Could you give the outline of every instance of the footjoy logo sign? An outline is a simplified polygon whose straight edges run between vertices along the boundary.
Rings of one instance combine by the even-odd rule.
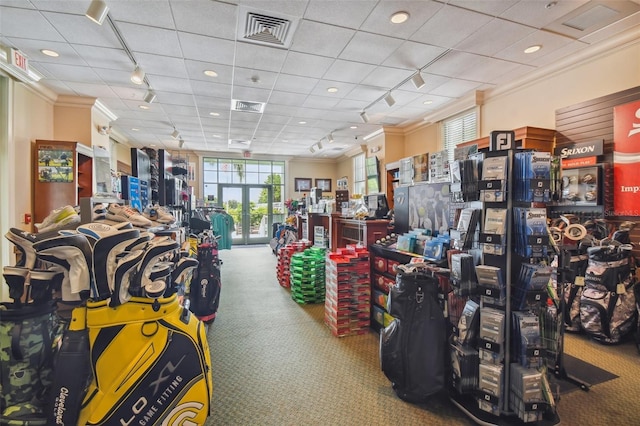
[[[490,151],[508,150],[514,148],[515,132],[511,131],[492,131],[490,135]]]

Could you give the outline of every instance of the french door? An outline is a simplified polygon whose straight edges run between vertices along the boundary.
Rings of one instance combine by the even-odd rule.
[[[234,229],[232,233],[233,244],[259,244],[268,243],[272,237],[273,209],[273,185],[241,184],[219,184],[218,189],[218,199],[226,211],[234,220]]]

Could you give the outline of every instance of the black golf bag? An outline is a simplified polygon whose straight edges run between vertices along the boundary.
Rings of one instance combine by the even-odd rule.
[[[197,253],[198,267],[194,273],[189,290],[189,308],[199,319],[207,324],[212,323],[215,319],[219,303],[221,289],[220,268],[220,261],[218,255],[218,246],[217,241],[213,240],[210,242],[202,243],[198,245]]]
[[[445,388],[445,367],[446,327],[444,315],[438,301],[438,280],[428,272],[412,266],[404,265],[398,268],[395,285],[391,287],[388,300],[388,311],[395,319],[380,333],[380,357],[382,371],[392,383],[394,391],[403,400],[417,403],[426,401],[428,397]]]

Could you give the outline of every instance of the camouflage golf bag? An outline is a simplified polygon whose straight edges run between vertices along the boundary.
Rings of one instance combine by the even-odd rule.
[[[53,363],[55,348],[61,334],[61,331],[53,302],[40,305],[24,305],[17,309],[5,302],[0,307],[0,359],[1,363],[0,374],[0,424],[25,425],[47,425],[45,413],[53,376]]]

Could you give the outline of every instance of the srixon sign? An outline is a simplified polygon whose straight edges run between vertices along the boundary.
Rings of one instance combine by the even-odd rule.
[[[596,157],[603,154],[603,150],[604,140],[596,140],[588,142],[576,143],[570,145],[556,148],[554,154],[561,157],[562,163],[562,168],[571,168],[587,166],[596,164]]]
[[[640,163],[640,100],[630,103],[614,107],[614,152],[613,156],[614,164],[614,214],[620,216],[640,216]]]

